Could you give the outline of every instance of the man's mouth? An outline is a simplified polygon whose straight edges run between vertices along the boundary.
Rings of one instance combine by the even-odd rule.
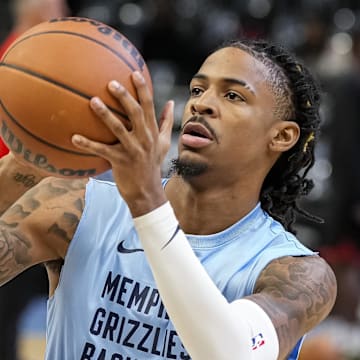
[[[203,124],[197,123],[189,122],[184,126],[183,130],[183,134],[207,139],[212,140],[214,140],[214,138],[210,131]]]
[[[192,148],[201,148],[205,147],[209,145],[215,141],[217,142],[216,137],[210,127],[205,125],[203,120],[199,121],[195,121],[195,119],[190,119],[184,126],[182,130],[181,141],[183,145]]]

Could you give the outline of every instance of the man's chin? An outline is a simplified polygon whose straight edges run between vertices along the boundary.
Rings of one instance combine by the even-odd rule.
[[[189,179],[203,175],[207,171],[208,167],[207,164],[198,162],[193,162],[181,160],[182,159],[177,158],[172,160],[172,165],[170,171],[171,174],[175,174],[179,176],[180,176],[186,180]]]

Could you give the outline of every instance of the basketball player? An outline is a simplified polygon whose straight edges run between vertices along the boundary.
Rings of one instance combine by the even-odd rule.
[[[115,182],[47,178],[21,196],[24,187],[14,181],[13,173],[31,172],[8,156],[0,162],[1,186],[6,184],[9,191],[1,194],[2,215],[0,224],[1,262],[0,280],[3,284],[34,264],[44,262],[49,275],[50,293],[48,304],[47,359],[193,359],[197,360],[252,359],[297,359],[303,335],[324,319],[333,307],[336,294],[336,281],[332,270],[320,256],[300,243],[291,232],[296,213],[310,217],[298,205],[299,198],[309,192],[313,183],[306,177],[314,159],[314,148],[319,128],[319,93],[307,69],[282,48],[265,43],[240,41],[228,44],[209,55],[191,81],[189,100],[185,106],[179,143],[179,155],[169,179],[161,179],[161,164],[169,147],[173,118],[173,103],[169,101],[163,111],[158,129],[152,98],[142,76],[135,72],[132,78],[139,97],[139,103],[117,82],[110,82],[109,90],[123,106],[133,126],[129,132],[97,97],[93,98],[90,105],[99,118],[119,138],[120,144],[106,145],[74,134],[73,141],[79,148],[103,157],[111,163]],[[42,175],[32,168],[32,174],[40,180]]]

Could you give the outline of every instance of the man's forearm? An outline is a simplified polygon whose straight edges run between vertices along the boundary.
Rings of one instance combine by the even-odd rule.
[[[22,164],[15,160],[14,156],[10,153],[0,159],[0,216],[19,198],[28,190],[38,183],[45,176],[35,169]]]

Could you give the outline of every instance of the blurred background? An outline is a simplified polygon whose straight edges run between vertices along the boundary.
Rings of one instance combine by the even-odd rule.
[[[174,128],[174,144],[163,167],[166,174],[170,159],[176,155],[176,137],[183,107],[188,95],[187,83],[208,53],[225,40],[240,37],[265,38],[284,45],[294,52],[308,65],[320,82],[323,92],[323,99],[321,111],[323,123],[321,136],[316,153],[316,163],[310,174],[315,183],[315,188],[302,206],[310,212],[324,219],[324,224],[311,224],[300,218],[297,227],[300,240],[326,258],[335,270],[339,284],[338,298],[331,316],[307,336],[300,359],[353,360],[360,359],[360,165],[359,159],[360,149],[360,0],[354,0],[184,0],[70,0],[59,5],[59,0],[21,0],[30,2],[45,1],[57,4],[57,14],[90,17],[111,25],[129,38],[144,56],[152,74],[157,110],[170,98],[175,100],[176,120]],[[19,360],[42,359],[46,300],[46,281],[43,269],[29,273],[30,284],[38,284],[30,288],[8,285],[0,289],[0,360]],[[16,23],[13,7],[15,0],[0,0],[0,44],[15,32],[17,36],[20,28]],[[14,304],[14,297],[23,299],[12,314],[9,310]],[[43,4],[43,16],[49,17]]]

